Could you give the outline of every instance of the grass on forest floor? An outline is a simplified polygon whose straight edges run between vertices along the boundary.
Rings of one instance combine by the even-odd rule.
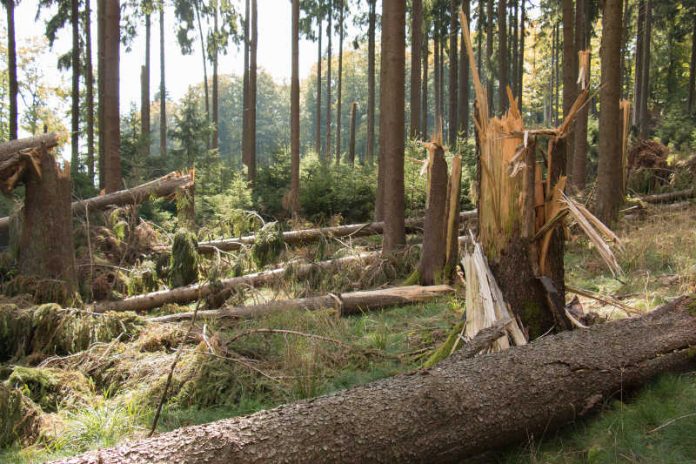
[[[276,314],[259,319],[242,321],[230,328],[211,321],[207,328],[212,344],[220,342],[253,362],[255,367],[272,377],[273,381],[228,361],[206,357],[204,344],[190,344],[177,371],[175,386],[158,427],[160,432],[268,409],[286,402],[317,396],[409,370],[420,365],[419,355],[436,346],[459,316],[457,300],[451,299],[423,305],[394,308],[357,317],[337,319],[328,311]],[[498,457],[500,462],[561,463],[645,462],[656,463],[696,462],[696,450],[692,443],[696,430],[696,416],[687,416],[654,432],[648,432],[676,418],[696,412],[696,375],[664,377],[623,403],[613,400],[598,417],[575,423],[557,434],[549,434]],[[37,445],[0,451],[0,462],[17,463],[40,462],[143,437],[148,428],[172,357],[172,349],[181,337],[181,330],[153,329],[150,325],[136,341],[118,344],[105,368],[95,376],[96,391],[88,408],[62,409],[51,415],[52,428]],[[696,290],[696,231],[693,227],[696,207],[675,213],[654,212],[648,219],[622,223],[618,231],[624,242],[625,251],[617,255],[626,275],[614,278],[584,238],[577,238],[569,245],[566,262],[567,281],[575,286],[619,297],[626,303],[642,309],[652,308],[674,296]],[[225,344],[237,334],[259,328],[285,329],[331,337],[356,349],[300,336],[277,334],[252,334]],[[581,297],[585,309],[617,317],[622,317],[621,312]],[[299,287],[284,289],[292,293],[308,291]],[[91,356],[102,356],[97,350]],[[381,352],[382,356],[365,354]]]

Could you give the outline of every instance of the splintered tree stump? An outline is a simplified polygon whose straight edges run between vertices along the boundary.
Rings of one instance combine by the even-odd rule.
[[[44,148],[40,149],[39,158],[40,176],[34,173],[27,176],[25,183],[26,191],[19,244],[18,259],[20,274],[39,279],[49,279],[65,282],[67,291],[77,290],[71,206],[72,185],[69,166],[62,168],[57,164],[55,158]]]
[[[428,204],[424,224],[422,252],[419,271],[421,285],[433,285],[440,282],[443,277],[447,250],[446,235],[448,203],[447,199],[448,187],[448,170],[443,148],[439,143],[433,143],[429,149],[431,150],[429,172],[429,187]]]
[[[0,191],[6,194],[10,193],[20,181],[22,181],[26,174],[31,172],[38,174],[40,161],[39,160],[42,145],[47,149],[57,146],[58,142],[56,134],[51,133],[39,136],[15,140],[0,144]]]

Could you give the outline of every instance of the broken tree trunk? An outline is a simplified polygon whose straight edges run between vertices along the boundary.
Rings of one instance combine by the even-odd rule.
[[[39,136],[15,140],[0,144],[0,191],[8,195],[23,178],[26,172],[32,172],[36,175],[40,176],[40,157],[42,148],[48,150],[58,145],[58,139],[56,133],[50,133]]]
[[[421,285],[432,285],[442,282],[444,275],[444,269],[447,251],[447,216],[448,204],[447,200],[448,180],[448,172],[447,163],[444,156],[444,150],[439,140],[429,144],[429,179],[428,202],[424,224],[422,253],[419,267],[420,281]]]
[[[341,238],[350,237],[355,238],[376,235],[382,235],[384,231],[384,222],[379,222],[368,223],[300,230],[284,232],[282,236],[284,242],[289,245],[296,245],[314,242],[327,238]],[[244,247],[254,245],[256,238],[254,234],[245,237],[204,242],[198,243],[198,251],[202,254],[213,254],[218,251],[236,251]],[[406,221],[406,228],[413,230],[422,227],[423,219],[412,219]],[[460,214],[460,221],[464,222],[476,219],[477,211],[467,211]],[[156,247],[155,251],[166,252],[170,250],[169,246]]]
[[[655,204],[662,203],[668,203],[682,200],[689,199],[696,197],[696,188],[692,188],[685,190],[644,196],[640,197],[640,200],[647,203],[651,203]]]
[[[313,311],[329,308],[336,308],[340,316],[346,316],[397,305],[404,305],[425,302],[454,293],[454,288],[441,284],[440,286],[410,286],[355,292],[281,301],[272,301],[264,304],[240,306],[212,310],[198,311],[197,318],[230,318],[235,319],[259,317],[271,313],[299,310]],[[162,323],[189,320],[193,317],[193,312],[186,312],[148,319],[148,321]]]
[[[77,281],[75,269],[72,216],[70,212],[72,189],[69,165],[64,168],[59,167],[53,155],[43,146],[39,151],[38,174],[33,172],[26,177],[25,184],[26,192],[23,210],[21,233],[18,250],[18,261],[20,274],[39,279],[57,280],[65,283],[65,290],[67,296],[77,289]]]
[[[154,462],[258,463],[281,460],[286,463],[321,462],[458,462],[487,450],[498,449],[550,431],[592,411],[617,392],[643,384],[659,373],[696,367],[692,348],[696,343],[696,303],[692,297],[679,299],[645,317],[614,322],[543,338],[525,346],[468,359],[457,353],[433,368],[382,380],[316,399],[299,402],[244,417],[228,419],[209,424],[184,428],[141,441],[64,460],[65,464]]]
[[[367,264],[380,258],[380,252],[367,253],[314,263],[304,264],[225,279],[212,283],[204,283],[132,296],[118,301],[106,301],[95,303],[94,312],[119,311],[145,311],[159,307],[165,304],[185,304],[205,298],[215,293],[244,286],[255,286],[266,285],[284,278],[290,272],[294,278],[301,279],[314,272],[333,271],[347,265],[354,264]]]
[[[139,204],[153,197],[169,197],[175,194],[182,189],[186,189],[192,186],[194,182],[194,176],[192,172],[182,173],[174,172],[167,175],[138,186],[132,188],[111,193],[84,200],[73,201],[71,206],[73,214],[83,214],[87,211],[92,211],[104,209],[110,207]],[[0,218],[0,233],[7,231],[9,229],[10,217]]]

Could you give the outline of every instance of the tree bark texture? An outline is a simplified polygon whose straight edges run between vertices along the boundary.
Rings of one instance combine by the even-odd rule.
[[[575,9],[574,0],[563,0],[562,5],[563,37],[563,114],[566,119],[577,97],[578,59],[577,51],[575,43],[576,36],[574,31],[575,21]],[[575,132],[571,131],[566,138],[566,163],[565,170],[571,183],[573,176],[572,167],[573,169],[575,141],[574,143]]]
[[[317,70],[316,93],[316,106],[315,110],[316,114],[315,129],[315,151],[318,157],[321,155],[321,140],[322,130],[321,132],[322,119],[321,115],[322,111],[322,60],[322,52],[323,18],[319,17],[318,20],[318,28],[317,32],[318,36],[317,57]]]
[[[424,137],[420,130],[421,126],[421,73],[423,42],[423,4],[422,0],[413,0],[411,16],[411,64],[410,87],[411,91],[410,96],[410,121],[409,138],[415,138]]]
[[[447,199],[448,185],[448,169],[443,147],[434,143],[431,149],[429,172],[429,189],[428,202],[424,224],[422,253],[419,268],[421,285],[431,285],[442,283],[447,251],[446,235],[448,203]]]
[[[506,89],[509,84],[508,52],[507,35],[507,0],[498,0],[498,18],[499,50],[498,54],[499,68],[499,110],[502,114],[508,109],[509,105]]]
[[[85,0],[85,75],[86,101],[87,147],[87,169],[89,181],[94,184],[95,176],[95,143],[94,108],[95,104],[94,95],[94,75],[92,53],[91,0]],[[149,135],[149,105],[148,107],[147,119],[148,123],[147,132]]]
[[[249,100],[249,87],[250,71],[249,67],[250,49],[250,33],[251,13],[250,0],[245,0],[245,8],[243,28],[244,28],[243,37],[243,50],[244,54],[243,63],[244,67],[243,80],[242,113],[243,120],[242,123],[242,160],[244,165],[247,166],[247,179],[249,179],[249,160],[250,156],[249,137],[249,113],[250,109]]]
[[[105,301],[97,303],[94,308],[95,312],[118,311],[147,311],[170,303],[179,304],[188,303],[202,299],[216,292],[237,288],[241,286],[261,286],[270,284],[284,279],[289,269],[284,267],[276,269],[243,276],[224,279],[213,284],[209,283],[199,284],[142,294],[117,301]],[[292,269],[293,275],[300,280],[314,272],[338,272],[342,266],[359,263],[366,264],[379,259],[379,253],[366,253],[358,255],[314,263],[299,265]]]
[[[327,47],[327,74],[326,93],[327,97],[326,108],[326,135],[324,160],[328,162],[330,161],[332,152],[331,136],[332,132],[331,128],[332,120],[332,49],[333,25],[333,12],[334,0],[329,0],[328,6]]]
[[[81,47],[80,42],[79,0],[71,0],[71,9],[70,18],[72,33],[71,68],[72,74],[72,80],[71,99],[72,103],[71,110],[71,167],[73,176],[79,172],[80,161],[79,156],[80,115],[80,77],[81,73],[80,54]]]
[[[165,37],[165,17],[164,6],[160,6],[159,18],[160,26],[160,156],[163,160],[167,158],[168,153],[167,130],[167,116],[166,93],[166,78]]]
[[[251,12],[252,16],[251,27],[250,62],[249,85],[249,143],[248,173],[249,179],[253,182],[256,176],[256,144],[257,122],[257,80],[258,68],[257,64],[258,46],[258,9],[257,0],[252,0],[251,5]]]
[[[342,151],[342,107],[343,85],[343,56],[344,34],[344,17],[345,7],[344,0],[339,0],[339,42],[338,65],[337,94],[336,123],[336,165],[340,164],[340,160]]]
[[[72,216],[70,212],[70,203],[72,192],[72,185],[69,169],[60,168],[55,159],[44,146],[39,151],[40,167],[40,175],[34,173],[27,176],[25,201],[23,211],[22,229],[19,244],[18,261],[20,274],[45,279],[53,279],[65,282],[69,290],[76,291],[77,285],[74,249]]]
[[[198,311],[197,318],[230,318],[234,319],[258,317],[274,313],[290,311],[313,311],[330,308],[336,308],[341,316],[347,316],[392,306],[405,305],[428,302],[434,299],[454,293],[454,289],[446,285],[438,286],[410,286],[336,294],[299,299],[275,301],[261,304],[223,308],[218,310],[208,310]],[[184,312],[149,319],[150,322],[166,323],[190,320],[193,316],[193,312]]]
[[[648,112],[648,101],[650,94],[650,70],[651,52],[652,22],[652,0],[645,0],[645,18],[643,46],[643,52],[641,85],[642,87],[641,92],[639,130],[639,134],[641,138],[647,138],[649,135],[649,129],[650,116]]]
[[[300,9],[299,0],[293,0],[292,7],[292,34],[291,41],[292,45],[291,106],[291,184],[286,203],[286,207],[291,213],[295,214],[299,213],[300,166],[300,99],[299,76],[299,19]]]
[[[696,343],[696,319],[686,308],[693,307],[693,299],[682,298],[647,316],[603,324],[591,328],[542,338],[528,345],[470,358],[465,351],[458,352],[432,368],[401,375],[312,400],[298,402],[249,416],[222,420],[209,424],[184,428],[141,441],[64,460],[68,464],[159,462],[258,463],[281,460],[290,463],[331,462],[409,462],[420,463],[461,462],[486,450],[499,449],[555,429],[595,410],[618,391],[638,387],[665,371],[678,371],[694,367],[693,347]]]
[[[104,188],[105,166],[105,126],[104,115],[105,63],[105,27],[104,23],[105,19],[106,0],[97,0],[97,51],[98,69],[97,73],[98,77],[97,81],[98,103],[98,135],[99,139],[98,148],[98,157],[99,185],[100,190]]]
[[[404,141],[405,119],[404,110],[405,90],[405,3],[401,0],[383,0],[382,13],[382,63],[380,75],[380,128],[381,140],[379,169],[383,172],[383,201],[385,229],[382,252],[391,253],[405,244],[404,155],[405,145]]]
[[[448,130],[448,140],[449,146],[455,149],[457,141],[458,129],[459,125],[458,120],[459,111],[458,110],[459,96],[459,75],[457,29],[458,24],[459,0],[450,0],[449,50],[449,64],[448,109],[449,113]]]
[[[18,90],[17,67],[16,47],[15,26],[14,12],[15,6],[14,0],[6,0],[4,3],[7,15],[7,35],[8,45],[7,50],[8,58],[9,112],[9,139],[14,140],[18,138]]]
[[[575,143],[573,161],[573,174],[572,183],[577,191],[581,191],[585,189],[587,175],[588,129],[589,105],[584,105],[579,111],[576,118],[574,139]],[[588,45],[589,40],[590,26],[586,24],[587,10],[586,0],[576,0],[576,9],[575,36],[576,48],[580,53],[585,51]],[[586,60],[587,68],[585,73],[588,78],[587,87],[589,89],[589,78],[591,75],[591,56]],[[578,70],[580,66],[580,59],[579,63]]]
[[[350,129],[349,152],[349,160],[348,160],[351,165],[355,165],[356,149],[356,133],[357,115],[358,103],[354,101],[351,105]]]
[[[466,139],[468,138],[469,118],[469,68],[467,51],[463,40],[460,40],[459,59],[459,87],[458,94],[459,98],[458,107],[458,130]],[[470,0],[462,0],[462,10],[468,19],[470,16]]]
[[[376,30],[376,0],[368,0],[369,7],[368,20],[369,24],[368,29],[368,98],[367,121],[367,137],[366,158],[367,164],[372,165],[374,162],[374,157],[375,149],[374,145],[375,137],[375,120],[376,98]]]
[[[610,225],[617,219],[619,207],[623,202],[623,174],[622,163],[620,115],[619,103],[621,95],[621,81],[619,61],[621,58],[622,0],[605,0],[602,21],[603,26],[601,64],[601,74],[602,86],[600,92],[600,100],[601,110],[599,118],[599,160],[598,165],[596,215],[605,224]]]

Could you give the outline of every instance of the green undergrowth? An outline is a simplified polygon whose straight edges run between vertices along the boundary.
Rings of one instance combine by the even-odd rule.
[[[518,463],[580,464],[641,463],[680,464],[696,462],[696,377],[696,373],[680,375],[664,375],[642,389],[638,394],[623,401],[616,399],[607,403],[599,415],[587,420],[578,421],[557,433],[531,439],[528,444],[499,457],[498,462],[507,464]]]

